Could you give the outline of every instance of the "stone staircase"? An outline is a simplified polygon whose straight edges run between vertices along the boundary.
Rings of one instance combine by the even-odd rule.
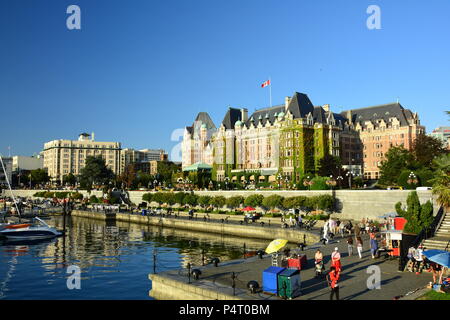
[[[440,226],[436,232],[435,231],[435,236],[429,239],[424,240],[423,245],[426,249],[433,249],[446,250],[444,249],[450,250],[450,243],[449,245],[450,237],[450,211],[446,213],[444,218]]]

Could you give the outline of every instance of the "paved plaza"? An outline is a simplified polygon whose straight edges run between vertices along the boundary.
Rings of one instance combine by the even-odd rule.
[[[398,271],[398,260],[387,260],[382,257],[376,259],[372,259],[369,248],[368,236],[363,236],[364,244],[363,258],[359,259],[355,247],[353,256],[348,256],[346,240],[338,238],[326,245],[313,245],[304,249],[308,259],[307,268],[301,271],[302,287],[302,295],[294,300],[329,300],[330,291],[324,278],[320,279],[313,278],[315,274],[314,265],[314,254],[318,247],[323,252],[327,270],[330,266],[330,254],[337,245],[341,253],[342,270],[340,284],[340,300],[391,300],[398,296],[406,294],[419,288],[423,288],[432,278],[432,274],[425,272],[418,275],[414,273]],[[237,277],[235,281],[235,295],[244,299],[282,299],[280,298],[262,293],[250,294],[246,286],[249,280],[256,280],[262,287],[262,272],[271,265],[271,257],[267,256],[262,259],[255,257],[221,263],[218,267],[211,266],[203,267],[198,267],[202,272],[201,279],[197,280],[191,279],[192,283],[200,287],[218,291],[224,294],[233,295],[232,282],[231,278],[233,271]],[[371,274],[367,274],[367,268],[372,265],[380,266],[381,274],[381,288],[370,290],[367,285],[367,280]],[[171,271],[164,274],[172,278],[187,283],[187,277],[181,271]],[[261,248],[265,248],[268,242],[261,241]]]

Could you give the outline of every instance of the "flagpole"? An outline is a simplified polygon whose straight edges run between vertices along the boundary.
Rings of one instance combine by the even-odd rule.
[[[270,103],[270,107],[272,107],[272,89],[271,91],[272,86],[271,77],[269,77],[269,87]]]

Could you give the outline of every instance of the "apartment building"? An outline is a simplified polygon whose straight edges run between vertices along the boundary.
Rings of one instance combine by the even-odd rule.
[[[55,140],[45,143],[43,152],[44,160],[44,167],[53,181],[62,181],[63,177],[71,173],[75,175],[80,174],[81,170],[85,165],[85,161],[88,156],[101,156],[105,161],[107,166],[116,174],[120,174],[120,158],[121,144],[118,142],[108,142],[96,141],[93,132],[92,135],[82,132],[77,140],[62,140],[64,139]]]

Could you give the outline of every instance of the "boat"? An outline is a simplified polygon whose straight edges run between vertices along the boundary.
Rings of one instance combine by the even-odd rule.
[[[2,156],[0,154],[0,162],[3,169],[10,193],[13,199],[14,204],[18,214],[19,219],[19,223],[1,223],[0,228],[0,237],[2,237],[13,240],[31,240],[46,239],[56,237],[62,235],[63,233],[45,223],[41,218],[35,217],[33,219],[33,223],[21,223],[21,213],[18,206],[12,190],[4,164]],[[4,215],[3,218],[4,221]]]
[[[10,240],[30,240],[47,239],[57,237],[62,235],[63,233],[55,228],[51,227],[38,217],[34,217],[34,223],[30,224],[13,225],[7,226],[2,230],[0,231],[0,235]]]

